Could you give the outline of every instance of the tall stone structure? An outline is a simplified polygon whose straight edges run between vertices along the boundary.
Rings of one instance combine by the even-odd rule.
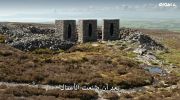
[[[58,35],[61,40],[66,41],[64,40],[68,41],[75,42],[76,38],[76,21],[74,20],[56,20],[55,23],[56,31],[56,35]]]
[[[119,19],[105,19],[103,20],[102,31],[102,40],[106,41],[107,40],[115,40],[119,39]]]
[[[78,42],[84,43],[85,42],[93,42],[97,41],[97,20],[79,20],[78,33]]]

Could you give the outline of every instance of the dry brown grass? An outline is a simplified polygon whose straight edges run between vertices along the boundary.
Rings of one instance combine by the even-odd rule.
[[[102,95],[102,96],[104,99],[113,100],[119,100],[119,97],[117,93],[112,92],[106,93],[108,92],[104,92]]]
[[[61,98],[62,99],[64,98],[69,99],[67,98],[71,99],[71,98],[83,100],[87,100],[96,99],[98,98],[98,94],[96,92],[89,90],[70,90],[72,91],[68,90],[47,90],[47,91],[44,89],[40,88],[36,88],[24,86],[19,86],[15,87],[9,87],[3,90],[3,92],[0,92],[0,95],[4,95],[4,99],[12,96],[12,99],[19,97],[23,97],[27,99],[30,98],[37,97],[35,98],[40,97],[47,97],[55,99]],[[40,99],[41,100],[45,100],[41,98]],[[39,99],[35,99],[35,100],[39,100]]]
[[[176,88],[174,89],[157,89],[154,91],[148,91],[150,90],[140,92],[132,93],[129,94],[125,93],[120,96],[120,98],[124,100],[124,99],[126,100],[126,99],[130,100],[128,99],[135,100],[133,99],[138,100],[148,100],[150,99],[161,100],[159,99],[164,100],[178,100],[180,96],[180,89]]]
[[[58,85],[59,84],[71,84],[76,83],[80,85],[85,85],[90,86],[97,85],[102,88],[104,85],[109,84],[110,87],[119,85],[123,88],[128,88],[146,85],[152,84],[153,80],[151,75],[139,67],[137,62],[133,61],[133,60],[126,57],[126,53],[120,50],[112,49],[114,48],[99,44],[99,46],[95,47],[90,44],[81,44],[63,53],[57,54],[50,54],[52,53],[44,54],[24,53],[20,51],[6,46],[2,47],[1,52],[5,52],[8,49],[11,54],[7,53],[3,54],[0,58],[1,61],[0,66],[0,77],[1,81],[16,82],[23,82],[30,83],[34,82],[44,84]],[[47,60],[41,60],[43,59],[49,59]]]

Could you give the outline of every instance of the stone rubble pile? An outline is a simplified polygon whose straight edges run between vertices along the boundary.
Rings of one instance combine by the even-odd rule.
[[[149,36],[144,34],[143,33],[136,30],[131,29],[127,28],[122,28],[120,32],[120,36],[121,40],[126,41],[132,43],[138,43],[139,47],[138,49],[143,51],[148,50],[163,50],[166,48],[161,44],[159,43],[154,40]]]
[[[61,41],[60,39],[51,37],[45,38],[41,37],[43,38],[32,38],[26,37],[19,40],[15,41],[14,41],[10,43],[7,43],[10,45],[21,50],[26,51],[30,51],[40,48],[48,48],[52,50],[56,50],[61,49],[65,50],[68,49],[74,45],[74,43],[67,41]]]
[[[120,36],[121,40],[126,41],[130,43],[137,43],[139,45],[138,49],[143,51],[150,50],[161,50],[159,51],[165,50],[165,47],[161,44],[152,39],[150,36],[146,35],[141,32],[137,30],[126,28],[122,28],[120,31]]]
[[[54,36],[55,30],[54,28],[45,28],[37,26],[29,26],[25,27],[24,25],[22,28],[21,24],[19,25],[12,26],[4,25],[0,25],[0,33],[4,33],[3,34],[8,36],[8,37],[5,42],[11,46],[12,46],[21,50],[25,51],[29,51],[40,48],[48,48],[52,50],[64,49],[62,50],[64,50],[69,48],[73,46],[75,43],[68,41],[62,41],[58,36]]]
[[[133,29],[125,28],[121,28],[120,33],[120,35],[119,35],[121,39],[121,41],[126,42],[132,45],[127,45],[129,46],[127,47],[132,49],[134,53],[138,54],[136,58],[137,59],[140,61],[141,61],[147,64],[151,65],[151,61],[152,62],[160,64],[163,63],[159,60],[158,60],[155,53],[158,52],[165,52],[169,49],[166,48],[161,44],[152,39],[151,37],[137,30]],[[133,45],[137,45],[135,47],[131,46]]]

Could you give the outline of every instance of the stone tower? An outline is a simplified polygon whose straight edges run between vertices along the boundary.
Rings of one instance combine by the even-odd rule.
[[[105,19],[103,20],[102,31],[102,40],[106,41],[107,40],[115,40],[119,39],[119,19]]]
[[[56,31],[56,35],[58,35],[59,36],[61,40],[66,41],[64,40],[68,41],[75,42],[76,38],[76,21],[74,20],[56,20],[55,23]]]
[[[78,33],[78,42],[84,43],[85,42],[93,42],[97,41],[97,20],[79,20]]]

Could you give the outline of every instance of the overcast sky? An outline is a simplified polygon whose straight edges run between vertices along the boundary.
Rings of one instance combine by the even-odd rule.
[[[52,21],[56,19],[72,19],[91,18],[100,19],[105,18],[109,18],[130,19],[160,19],[158,18],[167,19],[175,19],[179,18],[180,20],[180,0],[0,0],[0,21],[34,21],[43,22]],[[173,3],[177,6],[171,7],[161,7],[160,8],[159,3]]]

